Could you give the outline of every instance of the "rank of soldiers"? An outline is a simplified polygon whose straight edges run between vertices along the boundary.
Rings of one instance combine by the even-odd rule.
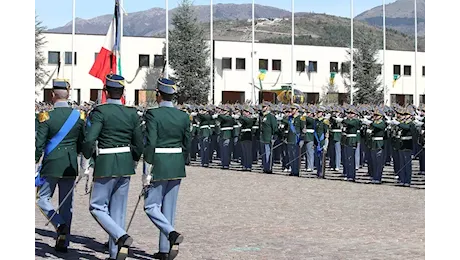
[[[181,179],[185,177],[185,166],[192,161],[200,160],[202,167],[209,167],[213,160],[219,160],[222,170],[229,170],[231,163],[241,163],[243,171],[249,171],[261,160],[264,173],[273,174],[273,164],[281,164],[282,170],[292,176],[300,176],[300,169],[304,167],[307,172],[316,172],[317,177],[324,178],[327,167],[334,171],[342,171],[344,180],[354,182],[357,170],[366,165],[371,183],[382,184],[383,167],[393,162],[395,177],[401,186],[410,186],[412,175],[412,158],[419,158],[420,174],[425,174],[425,110],[423,105],[419,107],[348,105],[321,106],[301,104],[274,104],[267,102],[257,105],[242,104],[226,105],[174,105],[172,101],[176,90],[174,82],[164,78],[159,79],[157,89],[156,108],[123,106],[120,101],[124,88],[124,78],[117,75],[107,75],[104,91],[108,94],[107,104],[99,105],[89,101],[81,104],[67,102],[70,85],[67,80],[53,80],[53,104],[36,103],[36,171],[37,205],[48,220],[56,228],[56,251],[66,253],[68,248],[72,215],[73,190],[80,180],[88,177],[90,165],[94,168],[89,209],[96,222],[109,234],[108,249],[110,259],[122,260],[126,258],[133,239],[127,233],[133,217],[125,229],[127,197],[130,181],[139,161],[143,155],[142,193],[138,198],[144,197],[144,210],[153,223],[160,229],[159,251],[153,255],[155,259],[174,259],[178,253],[178,247],[184,237],[174,229],[176,202]],[[59,186],[59,207],[55,208],[50,201],[56,187]],[[76,159],[81,154],[80,168]]]

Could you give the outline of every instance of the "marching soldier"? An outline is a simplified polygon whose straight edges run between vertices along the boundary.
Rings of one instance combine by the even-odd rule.
[[[105,89],[107,93],[107,103],[94,108],[90,115],[89,121],[91,126],[87,128],[86,137],[82,149],[83,156],[82,161],[83,170],[87,171],[89,167],[89,159],[92,155],[95,142],[98,141],[98,148],[93,177],[93,186],[90,201],[90,212],[97,222],[109,235],[109,259],[123,260],[127,257],[129,248],[134,240],[125,232],[125,220],[129,186],[131,175],[135,174],[135,169],[143,151],[143,139],[140,121],[135,108],[125,107],[120,100],[124,91],[124,77],[110,73],[106,78]]]
[[[199,134],[200,152],[201,166],[204,167],[209,167],[210,158],[210,140],[212,129],[211,131],[210,123],[212,119],[211,115],[209,114],[209,110],[202,108],[199,112],[199,113],[194,112],[193,111],[192,116],[196,116],[197,120],[199,123]]]
[[[241,158],[241,163],[243,167],[243,171],[251,171],[252,169],[252,128],[254,121],[251,116],[252,112],[248,106],[243,109],[243,116],[240,117],[239,120],[241,123],[241,135],[240,139],[241,143],[241,149],[242,153]]]
[[[145,149],[145,157],[146,171],[143,175],[143,184],[147,189],[144,198],[145,202],[144,209],[150,220],[160,229],[159,252],[154,255],[155,259],[173,260],[179,253],[179,245],[183,240],[183,236],[174,229],[177,200],[181,179],[186,177],[185,167],[185,163],[183,155],[189,151],[191,138],[190,131],[189,118],[187,114],[175,108],[172,102],[173,96],[176,92],[175,87],[175,83],[171,80],[162,77],[158,82],[157,102],[159,103],[159,108],[148,110],[146,117],[147,137]]]
[[[317,111],[317,118],[314,123],[314,144],[316,148],[315,151],[315,159],[317,171],[317,177],[324,177],[325,172],[323,172],[323,162],[324,164],[323,157],[327,152],[328,145],[329,141],[329,124],[328,120],[323,117],[323,113],[325,112],[325,107],[319,107]]]
[[[344,172],[346,175],[345,180],[354,182],[356,177],[355,153],[357,145],[357,131],[361,127],[359,119],[357,119],[357,112],[353,107],[349,107],[347,111],[347,118],[342,121],[346,129],[344,132],[345,136],[344,147]]]
[[[259,106],[254,108],[255,109],[253,117],[254,118],[253,129],[253,140],[252,144],[253,144],[252,150],[253,156],[253,164],[258,164],[260,147],[260,124],[261,126],[260,117],[260,104]]]
[[[385,159],[383,150],[384,146],[384,140],[386,125],[382,119],[384,115],[383,111],[377,109],[374,113],[374,121],[370,123],[370,127],[367,131],[371,139],[371,159],[369,167],[372,167],[372,173],[373,173],[371,182],[374,184],[381,184],[382,180],[382,176],[384,164]]]
[[[37,117],[38,122],[35,144],[35,154],[36,172],[39,171],[42,182],[37,188],[37,205],[56,230],[57,236],[55,247],[55,251],[66,253],[69,245],[72,216],[73,186],[78,173],[77,156],[81,151],[81,147],[84,137],[84,122],[80,117],[80,112],[69,107],[67,100],[69,96],[69,91],[70,85],[67,80],[59,79],[54,79],[53,84],[52,98],[54,105],[54,109],[48,113],[46,111],[39,113]],[[62,204],[57,213],[51,202],[56,186],[59,186],[59,204]],[[44,152],[41,168],[38,164],[43,152]],[[64,201],[65,196],[70,193],[69,197]]]
[[[330,167],[331,167],[333,171],[338,171],[340,170],[341,158],[341,143],[342,129],[342,125],[341,123],[344,119],[340,117],[338,109],[335,109],[332,114],[331,127],[331,141],[330,146],[331,156]]]
[[[230,109],[226,107],[222,107],[223,114],[214,114],[212,119],[217,119],[220,123],[220,129],[221,135],[220,133],[221,144],[220,149],[221,161],[222,169],[229,169],[231,156],[230,149],[230,142],[233,136],[232,136],[234,121],[233,117],[230,114]]]
[[[263,154],[262,158],[263,168],[263,172],[270,174],[272,173],[272,152],[273,142],[272,144],[273,137],[276,133],[278,127],[276,118],[272,113],[268,102],[264,102],[262,107],[260,127],[260,139],[261,147],[263,147]]]

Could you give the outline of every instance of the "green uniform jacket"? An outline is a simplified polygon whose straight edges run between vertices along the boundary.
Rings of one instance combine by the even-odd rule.
[[[87,128],[85,140],[83,143],[82,153],[85,158],[90,158],[96,141],[98,141],[98,148],[103,149],[121,147],[130,147],[131,152],[102,154],[98,155],[95,162],[94,177],[98,178],[105,177],[114,177],[127,176],[135,174],[134,161],[139,161],[143,151],[143,139],[142,130],[140,125],[140,121],[135,108],[123,106],[124,105],[108,103],[95,107],[91,114],[89,119],[91,126]]]
[[[318,139],[320,139],[322,134],[324,134],[324,138],[320,143],[319,145],[322,147],[324,146],[326,138],[326,135],[328,131],[328,125],[323,122],[325,121],[318,119],[315,120],[316,126],[315,131],[317,135]],[[314,143],[316,147],[318,144],[318,142],[315,137],[314,139]]]
[[[231,139],[233,136],[233,132],[234,120],[232,116],[224,115],[218,115],[218,118],[217,118],[220,122],[220,137],[223,139]]]
[[[59,144],[42,162],[42,167],[40,173],[43,177],[47,176],[60,178],[65,177],[76,177],[78,172],[77,156],[81,151],[81,145],[83,141],[85,128],[83,119],[79,119],[74,126]],[[69,107],[57,107],[53,110],[49,111],[49,119],[38,124],[35,140],[35,145],[36,149],[35,154],[35,162],[38,163],[41,157],[45,147],[53,136],[57,134],[71,113],[73,109]]]
[[[346,125],[347,130],[346,133],[346,138],[344,144],[344,145],[349,146],[356,147],[357,145],[358,140],[357,137],[357,131],[361,128],[361,124],[360,120],[356,119],[346,119],[341,122],[345,125]]]
[[[210,124],[212,120],[212,119],[211,115],[207,114],[198,114],[197,116],[198,120],[200,123],[200,128],[199,132],[201,137],[210,137],[212,133],[211,131]]]
[[[268,113],[263,116],[263,117],[260,124],[260,139],[261,143],[271,143],[272,136],[276,133],[278,127],[276,118],[272,113]]]
[[[289,132],[289,118],[286,116],[281,120],[280,125],[280,130],[279,130],[282,134],[282,139],[286,141],[287,143],[287,140]]]
[[[146,143],[144,151],[144,160],[148,163],[154,165],[151,173],[153,181],[180,179],[186,177],[184,155],[190,151],[191,141],[191,136],[189,124],[190,120],[186,113],[173,107],[167,107],[163,106],[158,108],[148,110],[146,117],[146,124],[147,128]],[[159,148],[181,148],[183,153],[159,153],[155,151]]]
[[[305,124],[305,128],[306,126],[307,131],[305,134],[305,142],[310,142],[314,141],[315,137],[314,136],[314,125],[315,119],[311,117],[306,117]]]
[[[297,116],[293,118],[293,125],[295,129],[295,134],[292,130],[290,125],[289,124],[289,120],[288,118],[287,126],[288,130],[287,139],[287,143],[290,144],[296,144],[297,140],[296,135],[299,135],[299,137],[303,135],[302,131],[303,125],[303,123],[300,116]]]
[[[252,127],[254,122],[253,118],[245,117],[243,116],[239,118],[239,120],[241,123],[241,130],[240,141],[251,141],[252,139]]]
[[[233,137],[239,137],[241,132],[241,128],[239,124],[238,125],[238,120],[235,120],[234,118],[233,133]]]
[[[402,122],[398,125],[401,130],[401,145],[400,150],[412,150],[413,148],[413,137],[416,131],[416,128],[414,124],[410,121],[404,121],[406,122]]]
[[[337,120],[332,119],[331,122],[331,131],[330,129],[331,135],[331,140],[336,142],[340,142],[342,137],[342,133],[341,124],[336,121]]]
[[[372,130],[371,145],[371,149],[374,150],[383,149],[384,147],[384,138],[386,133],[385,131],[386,127],[386,123],[381,120],[373,122],[370,126]]]

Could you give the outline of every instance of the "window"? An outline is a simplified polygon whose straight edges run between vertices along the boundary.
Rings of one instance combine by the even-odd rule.
[[[72,64],[72,52],[65,52],[65,64],[68,65]],[[77,62],[77,54],[78,53],[74,52],[74,63],[76,66]]]
[[[164,56],[162,55],[154,55],[154,68],[162,68],[164,64]]]
[[[232,59],[230,58],[222,58],[222,69],[227,69],[231,70],[232,68]]]
[[[411,76],[411,66],[407,65],[405,65],[404,68],[404,76]]]
[[[309,65],[308,70],[310,72],[317,72],[317,61],[309,61]]]
[[[422,66],[422,76],[425,76],[425,66]]]
[[[394,65],[393,68],[393,74],[396,75],[401,75],[401,66],[399,65]]]
[[[272,70],[275,71],[281,71],[281,60],[272,60]]]
[[[94,58],[96,60],[99,53],[96,52]]]
[[[338,62],[330,62],[330,70],[331,74],[333,72],[337,73],[338,71]]]
[[[264,70],[268,70],[268,59],[259,59],[259,70],[264,69]]]
[[[150,59],[149,55],[139,54],[139,67],[149,67],[150,62],[149,61],[149,57]]]
[[[304,72],[305,70],[305,61],[299,61],[299,60],[295,63],[297,63],[296,67],[296,71],[299,72]]]
[[[236,58],[236,69],[239,70],[245,70],[245,58]]]
[[[60,59],[60,52],[50,51],[48,53],[48,64],[58,64]]]

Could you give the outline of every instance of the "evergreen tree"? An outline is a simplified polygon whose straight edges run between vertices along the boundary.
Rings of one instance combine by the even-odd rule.
[[[379,104],[383,103],[383,88],[380,79],[380,74],[382,66],[377,60],[379,49],[379,44],[376,38],[374,38],[368,31],[359,31],[355,33],[354,42],[354,46],[355,50],[353,55],[354,65],[353,77],[354,81],[353,96],[353,102],[356,104]],[[349,94],[350,92],[350,71],[349,73],[351,54],[349,50],[347,52],[349,59],[343,66],[343,72],[344,82]]]
[[[48,76],[48,73],[44,66],[45,62],[45,58],[43,53],[41,49],[43,49],[42,48],[46,42],[43,33],[46,29],[46,27],[42,25],[41,21],[37,20],[37,15],[35,18],[35,87],[43,85],[45,82],[45,77]]]
[[[209,54],[208,44],[205,40],[205,34],[200,24],[191,0],[182,0],[173,16],[172,21],[174,28],[170,33],[169,40],[169,63],[174,72],[170,77],[175,80],[178,88],[178,92],[177,99],[178,103],[190,102],[193,103],[207,103],[210,86],[209,73],[210,69],[208,64]]]

